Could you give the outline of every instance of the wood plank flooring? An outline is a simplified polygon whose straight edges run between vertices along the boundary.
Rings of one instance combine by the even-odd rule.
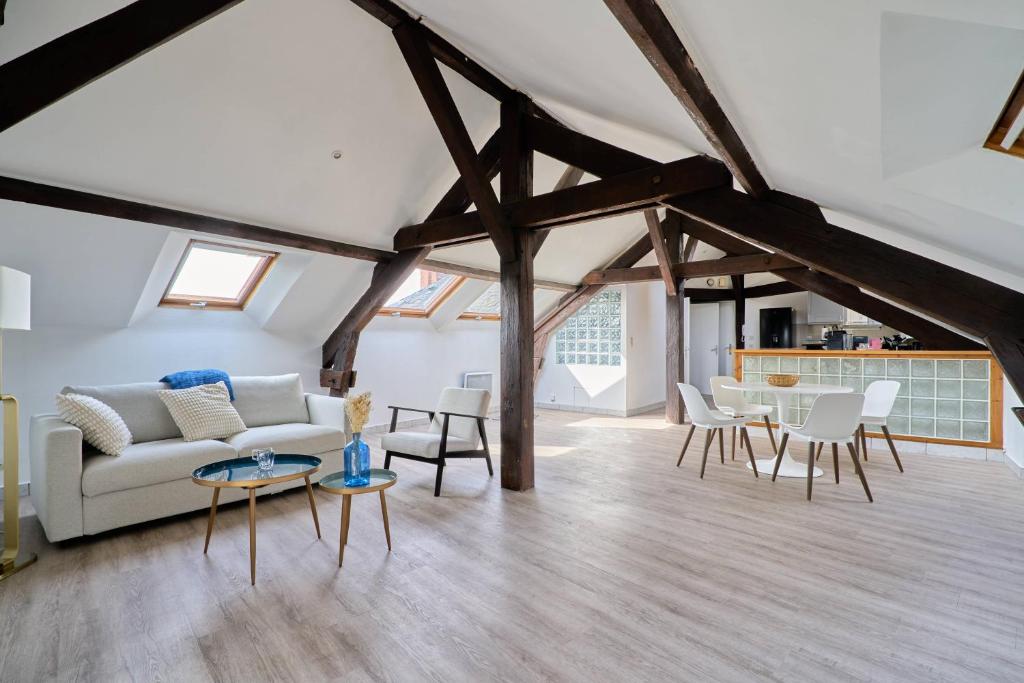
[[[395,461],[401,479],[388,493],[394,551],[388,554],[376,495],[356,497],[344,569],[337,569],[340,497],[317,493],[324,540],[317,542],[304,490],[261,499],[257,503],[258,583],[249,586],[246,505],[222,507],[207,556],[202,555],[205,511],[54,547],[42,543],[35,518],[23,520],[24,536],[40,551],[40,563],[0,585],[0,681],[82,680],[89,681],[424,681],[1024,681],[1024,485],[1001,464],[906,454],[901,476],[886,451],[872,451],[865,469],[876,503],[867,503],[848,456],[840,460],[840,485],[833,484],[831,457],[820,459],[826,475],[815,481],[813,502],[805,501],[805,480],[755,480],[740,458],[721,464],[714,446],[703,482],[698,477],[703,437],[697,433],[680,468],[674,467],[687,427],[668,426],[655,415],[624,419],[541,410],[537,422],[537,489],[526,493],[504,492],[479,461],[454,462],[446,470],[441,499],[431,497],[435,470],[417,462]],[[768,454],[767,439],[753,438],[756,453]]]

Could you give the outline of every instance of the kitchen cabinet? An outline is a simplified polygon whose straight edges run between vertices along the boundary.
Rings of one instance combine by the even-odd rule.
[[[819,324],[838,325],[845,324],[846,320],[844,307],[812,292],[808,292],[807,324]]]
[[[881,323],[846,307],[844,324],[848,326],[861,327],[880,327]]]

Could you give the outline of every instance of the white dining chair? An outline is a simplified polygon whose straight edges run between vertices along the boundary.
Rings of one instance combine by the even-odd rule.
[[[677,467],[680,465],[696,428],[700,427],[706,430],[706,437],[701,466],[700,479],[704,477],[708,453],[716,431],[720,434],[720,460],[724,465],[724,444],[722,434],[726,427],[739,427],[741,434],[741,441],[745,440],[749,459],[756,479],[759,477],[749,437],[745,425],[747,418],[730,416],[718,410],[712,410],[706,403],[700,392],[695,386],[678,382],[678,387],[683,399],[687,413],[690,418],[691,426],[677,462]]]
[[[865,461],[867,460],[867,447],[865,426],[879,427],[887,442],[896,464],[900,472],[904,471],[903,467],[887,426],[887,420],[892,410],[900,388],[900,382],[891,380],[879,380],[871,383],[865,390],[865,401],[862,415],[860,420],[859,431],[861,439],[861,452]]]
[[[831,443],[836,483],[839,483],[838,464],[838,444],[846,444],[869,502],[874,502],[854,445],[857,437],[856,433],[863,411],[865,399],[864,394],[848,393],[846,394],[823,394],[816,399],[803,425],[783,425],[779,449],[772,476],[772,481],[776,480],[781,460],[790,439],[794,439],[809,443],[807,480],[807,499],[811,500],[815,459],[815,443]]]
[[[735,417],[743,417],[749,420],[763,420],[774,453],[776,449],[776,443],[769,416],[772,410],[772,406],[747,402],[743,391],[725,388],[729,386],[735,386],[740,383],[733,376],[713,376],[710,381],[712,395],[716,408],[727,415]],[[735,458],[735,428],[733,428],[733,438],[732,457]]]

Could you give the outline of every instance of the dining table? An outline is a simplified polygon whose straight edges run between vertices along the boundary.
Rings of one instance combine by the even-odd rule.
[[[781,436],[784,425],[799,424],[797,420],[790,421],[789,418],[793,409],[793,398],[802,395],[820,395],[834,393],[850,393],[854,389],[843,385],[800,383],[789,387],[777,386],[764,382],[741,382],[731,385],[723,385],[724,389],[752,392],[770,393],[774,395],[778,408],[778,438],[777,443],[781,443]],[[807,465],[796,461],[787,451],[781,455],[782,461],[779,466],[778,477],[807,478]],[[772,458],[756,460],[757,469],[759,473],[771,475],[775,466],[775,460],[781,456],[777,454]],[[823,473],[822,468],[814,467],[812,477],[820,477]],[[746,467],[753,468],[749,462]]]

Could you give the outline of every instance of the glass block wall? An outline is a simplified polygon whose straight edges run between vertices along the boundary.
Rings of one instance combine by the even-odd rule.
[[[968,359],[818,357],[758,355],[742,355],[742,377],[744,381],[762,381],[765,374],[784,373],[800,374],[801,383],[841,384],[861,393],[873,381],[882,379],[899,380],[901,387],[888,426],[892,434],[987,443],[991,438],[990,411],[990,360]],[[805,420],[815,396],[801,395],[790,400],[799,401],[798,413],[791,409],[789,419]],[[748,392],[748,399],[769,405],[776,405],[775,394]],[[777,410],[772,412],[772,420],[777,419]]]
[[[622,362],[622,341],[623,337],[622,322],[622,291],[615,289],[606,289],[572,317],[565,324],[556,334],[556,363],[570,365],[589,365],[620,366]]]

